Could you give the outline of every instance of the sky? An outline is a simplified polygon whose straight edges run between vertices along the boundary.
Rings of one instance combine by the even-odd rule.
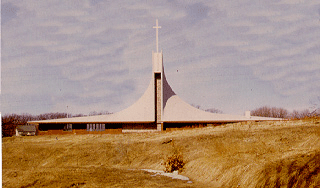
[[[105,111],[117,112],[130,106],[143,95],[152,77],[152,51],[156,51],[155,21],[159,19],[159,47],[162,51],[166,77],[174,92],[189,104],[198,105],[203,109],[215,108],[229,114],[242,114],[247,110],[252,110],[264,106],[284,108],[290,110],[300,110],[311,108],[316,104],[320,105],[320,0],[280,0],[258,1],[244,0],[208,1],[184,1],[180,0],[156,1],[58,0],[45,1],[27,0],[2,0],[1,23],[1,114],[22,113],[36,114],[55,112],[66,112],[74,114]]]

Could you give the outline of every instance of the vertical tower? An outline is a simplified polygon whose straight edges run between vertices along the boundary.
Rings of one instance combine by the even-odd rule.
[[[163,112],[162,108],[163,94],[163,84],[162,80],[163,74],[163,59],[162,50],[159,54],[158,41],[158,29],[162,27],[158,25],[158,20],[156,20],[156,26],[152,27],[156,29],[156,47],[157,51],[156,52],[152,52],[153,75],[154,83],[154,90],[155,108],[154,106],[155,112],[155,122],[157,125],[157,130],[162,132],[163,128],[162,116]]]
[[[163,61],[162,51],[161,53],[157,53],[153,52],[152,54],[153,68],[154,90],[154,94],[155,104],[154,110],[155,108],[155,121],[157,125],[157,130],[161,131],[163,128],[162,118],[163,110],[162,104],[163,98],[163,84],[162,80],[163,76],[162,59]]]

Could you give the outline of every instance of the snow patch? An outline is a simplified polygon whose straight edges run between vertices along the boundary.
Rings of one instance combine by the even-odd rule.
[[[184,176],[178,174],[178,171],[174,171],[173,173],[169,173],[159,170],[145,169],[141,169],[144,171],[146,171],[150,173],[154,173],[154,174],[150,176],[156,176],[158,175],[170,177],[173,179],[178,179],[188,181],[187,183],[192,183],[192,181],[190,181],[188,177]]]

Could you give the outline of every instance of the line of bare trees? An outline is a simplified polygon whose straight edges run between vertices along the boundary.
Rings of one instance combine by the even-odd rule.
[[[312,107],[310,109],[312,110],[307,109],[301,110],[294,110],[290,113],[287,109],[275,107],[263,106],[255,109],[251,111],[251,115],[253,116],[268,117],[280,118],[291,119],[300,119],[317,116],[320,116],[320,104],[314,103]],[[224,112],[220,110],[215,108],[206,109],[202,109],[200,105],[191,104],[191,106],[195,107],[195,108],[203,110],[207,112],[216,113],[222,114]],[[319,98],[319,103],[320,101],[320,96]]]
[[[219,109],[215,108],[204,109],[199,105],[192,104],[190,105],[198,109],[203,110],[207,112],[214,113],[222,114],[224,112]]]
[[[64,113],[47,113],[38,115],[24,114],[19,114],[21,115],[15,114],[7,114],[3,115],[1,119],[2,123],[2,137],[6,137],[15,135],[15,130],[17,126],[22,125],[26,125],[28,121],[46,120],[49,119],[57,119],[71,117],[82,117],[86,115],[80,114],[75,114],[75,115]],[[89,113],[89,116],[98,115],[110,114],[111,113],[107,111],[103,111],[99,112],[94,111]]]
[[[27,124],[28,121],[34,121],[39,120],[54,119],[65,118],[67,117],[67,113],[46,113],[44,114],[37,115],[25,114],[20,114],[22,115],[14,114],[7,114],[3,116],[2,117],[2,137],[4,137],[11,136],[15,134],[15,130],[17,126]]]
[[[271,107],[267,106],[263,106],[255,109],[251,111],[251,115],[253,116],[270,117],[278,118],[295,119],[301,119],[310,117],[319,116],[320,114],[320,110],[318,109],[311,111],[308,109],[300,110],[294,110],[291,112],[283,108]]]

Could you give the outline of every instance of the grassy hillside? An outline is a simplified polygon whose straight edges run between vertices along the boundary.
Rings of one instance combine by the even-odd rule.
[[[269,122],[242,124],[230,124],[217,127],[212,127],[156,133],[105,135],[78,135],[22,137],[3,138],[3,187],[38,187],[42,186],[51,187],[195,187],[279,187],[283,186],[294,187],[320,187],[320,125],[318,119],[285,122]],[[189,177],[194,183],[189,184],[184,181],[171,179],[166,177],[152,176],[146,172],[138,170],[145,168],[159,170],[164,170],[163,161],[175,152],[182,154],[186,163],[182,174]],[[166,144],[170,139],[174,140]]]

